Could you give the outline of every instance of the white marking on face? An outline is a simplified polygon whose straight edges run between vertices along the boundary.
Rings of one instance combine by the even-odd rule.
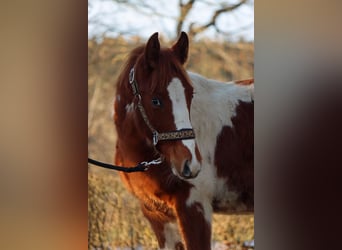
[[[127,104],[125,108],[127,113],[132,112],[134,109],[134,103],[130,103],[132,104]]]
[[[163,249],[174,249],[175,245],[179,242],[182,242],[178,227],[179,226],[175,223],[166,223],[164,226],[165,245],[165,248]]]
[[[188,128],[192,128],[190,121],[190,117],[185,95],[185,90],[181,82],[178,78],[173,78],[169,85],[167,89],[172,103],[172,108],[175,125],[177,130]],[[192,160],[190,165],[190,169],[193,174],[197,173],[200,169],[200,166],[197,160],[195,152],[195,139],[189,139],[187,140],[182,140],[182,143],[187,147],[190,152],[192,156]]]

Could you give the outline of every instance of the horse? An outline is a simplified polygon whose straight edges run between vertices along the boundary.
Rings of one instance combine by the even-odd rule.
[[[140,202],[143,214],[149,222],[161,249],[211,250],[211,225],[213,212],[229,214],[254,213],[254,167],[253,163],[254,141],[253,137],[254,111],[254,79],[227,83],[219,82],[185,70],[184,65],[188,59],[189,41],[187,33],[183,32],[171,48],[161,48],[157,32],[148,39],[147,43],[132,50],[116,82],[116,87],[113,118],[117,134],[116,149],[114,163],[121,166],[133,166],[146,161],[157,163],[144,172],[128,173],[120,173],[121,179],[127,188]]]

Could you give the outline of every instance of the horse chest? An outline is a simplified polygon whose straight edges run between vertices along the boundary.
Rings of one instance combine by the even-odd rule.
[[[204,164],[199,176],[195,179],[190,182],[195,186],[193,188],[204,198],[202,199],[209,201],[212,205],[215,212],[226,212],[235,210],[238,200],[238,193],[230,190],[228,186],[227,178],[221,177],[217,177],[216,172],[216,167],[211,164]],[[196,199],[193,197],[189,197],[189,199]]]
[[[239,194],[237,193],[238,192],[230,191],[228,186],[227,179],[223,178],[217,178],[215,187],[215,191],[212,202],[213,210],[216,212],[224,212],[224,213],[236,211],[238,204],[238,200]]]

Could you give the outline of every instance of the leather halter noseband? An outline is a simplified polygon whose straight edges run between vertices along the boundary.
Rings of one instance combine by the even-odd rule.
[[[141,96],[139,91],[138,84],[135,78],[135,72],[134,67],[130,70],[129,77],[129,82],[132,88],[133,93],[135,97],[137,97],[138,101],[137,105],[140,112],[144,121],[151,131],[152,133],[152,137],[153,145],[156,146],[159,141],[176,140],[194,139],[195,135],[193,129],[189,128],[180,129],[180,130],[166,132],[160,133],[152,126],[147,116],[144,108],[141,101]]]

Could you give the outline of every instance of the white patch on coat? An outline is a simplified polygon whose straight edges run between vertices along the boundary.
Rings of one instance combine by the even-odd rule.
[[[193,128],[190,122],[190,118],[189,111],[187,107],[186,99],[185,94],[185,90],[181,82],[178,78],[173,78],[169,84],[167,89],[172,103],[172,108],[175,125],[177,130],[188,128]],[[197,173],[200,169],[200,165],[196,158],[195,149],[195,139],[189,139],[187,140],[182,140],[182,142],[189,150],[192,156],[192,160],[190,165],[190,169],[192,173]]]
[[[239,194],[233,191],[229,191],[229,189],[226,184],[226,179],[224,178],[216,178],[215,200],[218,202],[215,204],[218,208],[234,210],[238,205],[238,200]]]
[[[131,103],[126,105],[125,108],[127,113],[129,113],[133,111],[134,109],[134,103],[133,102]]]
[[[193,184],[196,191],[191,191],[187,203],[189,205],[196,201],[201,202],[202,196],[211,201],[215,198],[216,199],[222,200],[222,205],[234,204],[237,198],[236,193],[229,191],[224,178],[218,178],[215,163],[215,149],[217,138],[224,126],[233,126],[231,119],[236,115],[236,108],[239,101],[250,102],[254,99],[254,85],[237,85],[232,82],[228,83],[224,83],[213,80],[207,79],[197,74],[188,72],[194,88],[194,93],[191,105],[190,114],[191,124],[194,130],[196,137],[195,139],[202,158],[202,167],[199,175],[195,178],[187,181]]]
[[[165,248],[162,248],[166,250],[171,249],[169,250],[174,249],[175,245],[179,242],[182,242],[178,227],[179,226],[175,223],[166,223],[164,226],[165,245]]]
[[[115,105],[116,99],[114,98],[112,102],[110,116],[111,114],[111,119],[114,119],[115,111]]]
[[[186,205],[189,207],[190,207],[196,203],[200,204],[201,206],[202,207],[197,209],[199,209],[198,212],[202,213],[204,217],[208,224],[209,225],[211,225],[212,217],[212,208],[211,199],[207,199],[209,198],[203,194],[200,190],[195,187],[191,188],[189,197],[188,198],[186,201]],[[196,176],[195,180],[197,178]]]
[[[214,164],[214,156],[217,137],[224,126],[228,126],[232,127],[232,119],[236,114],[236,106],[238,105],[239,101],[250,102],[254,99],[254,85],[237,85],[232,82],[228,83],[224,83],[213,80],[207,79],[197,74],[188,72],[194,87],[194,93],[191,105],[190,115],[191,117],[191,123],[196,136],[196,142],[203,159],[210,164]]]

